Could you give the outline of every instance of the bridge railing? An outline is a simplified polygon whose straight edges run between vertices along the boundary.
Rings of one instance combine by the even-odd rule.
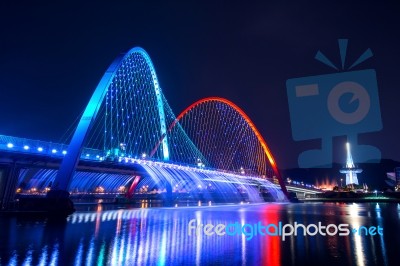
[[[50,142],[17,137],[2,135],[0,135],[0,150],[11,152],[20,153],[41,155],[56,158],[63,158],[67,152],[68,145],[64,144]],[[121,163],[150,163],[170,165],[177,167],[181,167],[199,171],[218,171],[225,174],[242,175],[237,172],[211,168],[202,166],[197,166],[194,164],[188,164],[176,162],[166,162],[158,160],[145,158],[117,157],[112,160]],[[96,149],[83,148],[80,159],[86,160],[101,161],[111,159],[106,156],[104,151]],[[302,182],[297,182],[288,178],[285,183],[289,186],[305,189],[312,189],[317,190],[318,188],[313,185],[305,184]],[[266,177],[260,177],[268,179],[274,184],[278,185],[277,179]],[[257,176],[252,176],[247,174],[242,176],[245,178],[260,178]]]
[[[64,144],[43,141],[24,138],[14,137],[12,136],[0,135],[0,150],[10,152],[23,153],[34,154],[53,157],[57,158],[61,158],[67,154],[68,145]],[[96,149],[84,148],[81,155],[81,159],[92,160],[98,160],[102,157],[104,152]]]

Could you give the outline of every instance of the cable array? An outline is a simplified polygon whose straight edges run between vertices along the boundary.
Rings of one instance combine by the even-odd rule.
[[[271,160],[268,157],[263,146],[254,129],[242,110],[238,109],[235,105],[224,99],[218,98],[210,98],[198,101],[181,113],[178,117],[179,122],[175,121],[170,127],[169,136],[170,142],[174,144],[175,136],[182,129],[193,143],[205,157],[205,161],[201,158],[197,158],[196,162],[198,166],[211,168],[243,174],[257,176],[272,177],[274,173],[270,164]],[[183,161],[179,153],[177,153],[176,161]]]
[[[261,136],[244,113],[236,106],[228,101],[215,98],[202,101],[193,105],[177,117],[172,110],[158,85],[154,69],[147,54],[137,51],[126,56],[117,70],[110,84],[86,143],[85,147],[104,151],[102,158],[106,160],[117,160],[122,157],[148,159],[159,161],[168,161],[179,164],[193,165],[249,175],[268,177],[272,176],[276,166],[274,161],[265,144],[260,141]]]

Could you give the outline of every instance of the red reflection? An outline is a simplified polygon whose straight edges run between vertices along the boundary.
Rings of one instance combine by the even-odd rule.
[[[263,250],[264,256],[262,256],[262,265],[281,265],[281,240],[280,236],[270,236],[266,235],[261,237],[264,237],[263,244]],[[274,224],[278,227],[279,219],[279,213],[281,206],[272,204],[265,207],[266,209],[265,213],[263,216],[262,225]]]
[[[102,204],[98,204],[97,207],[96,211],[96,215],[95,232],[95,237],[97,238],[99,232],[101,221],[102,211],[103,209]]]

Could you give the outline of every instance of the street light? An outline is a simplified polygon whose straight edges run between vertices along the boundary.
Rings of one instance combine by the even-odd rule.
[[[126,144],[124,143],[120,143],[120,149],[124,151],[126,150]]]
[[[243,167],[240,167],[240,172],[241,174],[245,174],[245,171]]]

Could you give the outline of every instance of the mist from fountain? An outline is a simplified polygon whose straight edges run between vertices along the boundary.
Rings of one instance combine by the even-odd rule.
[[[250,202],[279,201],[285,201],[285,197],[278,186],[263,178],[248,176],[240,174],[215,170],[192,166],[185,166],[162,162],[146,160],[132,159],[127,162],[123,161],[136,167],[142,168],[140,181],[135,192],[137,194],[154,194],[153,198],[158,195],[164,198],[171,196],[174,202],[190,201],[195,202],[201,202],[201,204]],[[81,171],[77,171],[72,180],[69,190],[73,196],[82,195],[82,197],[93,194],[100,196],[116,197],[125,195],[132,183],[134,178],[138,173],[132,170],[132,174],[116,174],[100,172],[100,173]],[[57,170],[53,169],[23,169],[20,173],[17,190],[23,194],[37,195],[42,194],[48,191],[52,185],[57,174]],[[146,196],[142,195],[139,198],[143,198]],[[169,191],[172,195],[167,195]]]
[[[234,173],[213,170],[188,166],[183,166],[165,163],[144,161],[139,162],[143,168],[149,175],[153,184],[161,185],[160,189],[166,191],[166,184],[169,184],[172,188],[174,200],[178,200],[183,197],[188,197],[192,199],[197,199],[206,202],[236,203],[243,202],[264,202],[266,198],[262,196],[268,195],[270,201],[285,201],[286,199],[281,190],[274,184],[263,178],[247,176]]]

